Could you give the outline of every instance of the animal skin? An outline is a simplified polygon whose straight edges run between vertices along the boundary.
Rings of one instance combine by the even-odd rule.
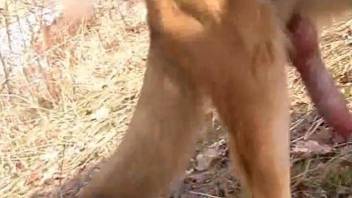
[[[308,33],[312,26],[303,18],[297,19],[296,16],[322,12],[328,7],[332,13],[342,12],[348,1],[344,0],[335,1],[321,0],[211,0],[193,1],[171,0],[146,0],[150,33],[150,46],[144,83],[139,100],[127,133],[118,149],[109,162],[80,196],[86,198],[114,197],[119,198],[156,197],[167,188],[172,180],[184,171],[194,148],[194,143],[203,120],[203,102],[205,98],[210,98],[229,132],[231,153],[237,174],[250,197],[261,198],[291,198],[290,187],[289,135],[289,103],[287,93],[286,75],[284,65],[289,62],[289,56],[301,73],[314,99],[324,93],[316,87],[315,81],[328,74],[322,63],[311,61],[316,60],[318,48],[293,42],[290,49],[290,41],[300,42],[300,31]],[[305,67],[321,67],[317,73],[308,70],[309,77],[305,77]],[[303,30],[294,26],[286,30],[289,19],[293,23],[303,24]],[[323,107],[322,112],[332,109],[322,102],[316,106]],[[326,83],[328,90],[337,89],[333,85]],[[305,56],[299,56],[301,50],[306,52]],[[287,39],[290,29],[292,37]],[[345,104],[337,100],[336,105]]]

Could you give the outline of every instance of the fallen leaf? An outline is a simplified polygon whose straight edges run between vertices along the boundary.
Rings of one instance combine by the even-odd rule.
[[[219,156],[219,152],[214,148],[210,148],[204,152],[197,155],[196,158],[196,162],[197,164],[195,168],[199,171],[203,171],[209,168],[214,160]]]
[[[308,140],[310,141],[304,141],[298,142],[294,148],[293,149],[293,153],[304,154],[316,154],[314,155],[321,154],[327,154],[332,152],[333,150],[332,146],[321,144],[319,142],[312,140]]]

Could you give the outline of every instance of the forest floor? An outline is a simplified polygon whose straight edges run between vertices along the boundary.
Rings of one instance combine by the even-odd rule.
[[[129,1],[107,1],[98,2],[95,24],[90,29],[67,39],[60,45],[40,55],[31,46],[27,46],[21,60],[24,68],[32,68],[30,78],[22,72],[12,72],[0,86],[0,193],[3,198],[29,197],[75,197],[82,187],[88,183],[92,175],[98,172],[101,165],[118,146],[127,128],[137,100],[142,83],[148,46],[148,30],[145,20],[145,4],[139,0]],[[352,197],[352,143],[338,144],[331,142],[331,130],[317,113],[308,96],[299,76],[293,68],[287,66],[291,106],[290,110],[292,119],[290,127],[291,135],[292,188],[296,197]],[[238,197],[240,186],[231,173],[231,167],[228,152],[226,131],[215,116],[209,119],[209,126],[204,136],[198,143],[198,147],[183,178],[167,197],[199,198]],[[352,106],[352,15],[348,15],[321,30],[321,47],[324,59],[346,99]],[[8,15],[7,22],[16,22],[16,16],[25,16],[32,4],[21,4],[16,1],[7,1],[14,4],[7,6],[0,0],[0,6]],[[0,56],[4,68],[11,68],[14,62],[11,58]],[[44,70],[54,75],[55,83],[50,82],[42,76]],[[58,88],[60,94],[56,95],[49,91],[52,84]],[[17,6],[23,8],[20,13],[15,13]],[[0,26],[6,26],[5,20],[0,20]],[[47,63],[54,63],[55,67],[51,67]]]

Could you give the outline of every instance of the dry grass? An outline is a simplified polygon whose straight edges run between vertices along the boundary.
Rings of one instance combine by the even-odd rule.
[[[43,56],[38,56],[29,45],[23,57],[24,68],[39,68],[30,79],[19,70],[12,72],[7,83],[3,83],[0,96],[0,197],[27,197],[38,189],[49,189],[60,186],[89,165],[93,164],[110,155],[125,132],[135,104],[142,81],[148,44],[148,34],[145,22],[145,9],[143,3],[105,0],[97,2],[97,24],[91,29],[68,39],[63,43],[46,52]],[[352,148],[339,145],[328,145],[334,150],[327,154],[303,156],[293,153],[294,175],[293,185],[298,196],[314,197],[344,190],[352,185],[351,165],[352,161]],[[339,23],[323,31],[322,46],[326,62],[336,78],[348,101],[352,102],[352,76],[352,57],[349,34],[351,30],[352,18],[344,23]],[[325,142],[330,131],[317,115],[295,71],[290,67],[289,77],[292,105],[292,147],[294,148],[300,143],[313,139]],[[54,84],[59,90],[59,100],[55,99],[48,89],[49,80],[42,75],[47,72],[54,75]],[[32,9],[33,4],[21,3],[25,13]],[[18,14],[9,6],[6,13],[24,17],[26,14]],[[5,57],[4,62],[9,69],[13,63]],[[48,69],[48,62],[55,66]],[[4,1],[0,0],[0,8]]]
[[[38,57],[33,51],[28,51],[25,56],[25,67],[34,66],[46,69],[48,57],[59,69],[57,83],[61,91],[59,104],[54,104],[46,87],[47,83],[38,71],[36,75],[39,79],[33,80],[28,82],[22,73],[13,73],[9,82],[11,91],[4,89],[1,95],[0,106],[0,191],[1,197],[28,197],[37,187],[54,186],[73,176],[80,168],[84,168],[87,163],[93,163],[110,154],[116,147],[115,142],[119,141],[125,131],[140,88],[144,69],[144,59],[148,48],[146,25],[142,22],[144,9],[127,9],[128,5],[119,3],[122,14],[127,17],[122,20],[120,15],[114,13],[110,19],[109,12],[117,12],[117,3],[103,2],[99,5],[98,24],[89,32],[83,33],[73,38],[68,38],[64,45],[70,47],[74,46],[74,66],[71,61],[72,55],[66,53],[65,47],[55,47],[44,56]],[[46,109],[43,100],[51,104]]]

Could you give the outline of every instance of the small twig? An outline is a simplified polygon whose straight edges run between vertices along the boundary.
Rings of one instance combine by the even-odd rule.
[[[306,165],[302,173],[299,174],[292,177],[291,176],[291,180],[293,180],[292,188],[295,188],[304,181],[308,174],[313,172],[317,170],[319,170],[320,167],[319,166],[311,168],[311,165],[313,160],[311,159],[309,160],[308,160]]]
[[[324,121],[321,117],[320,119],[319,119],[312,125],[310,127],[307,132],[304,136],[304,140],[307,140],[310,136],[316,132],[318,128]]]
[[[41,0],[40,5],[36,4],[36,6],[40,8],[39,17],[39,26],[40,28],[43,24],[44,10],[44,0]]]
[[[30,45],[33,45],[34,40],[35,36],[35,33],[33,25],[30,23],[29,18],[30,17],[26,16],[24,18],[28,26],[28,29],[30,33],[30,38],[31,36],[30,41]]]
[[[10,24],[10,22],[8,18],[9,9],[8,8],[8,1],[6,0],[5,3],[5,9],[6,13],[4,15],[5,25],[6,31],[8,42],[9,48],[11,52],[13,51],[11,39],[11,33],[9,28]]]
[[[19,29],[19,30],[22,36],[23,35],[25,34],[24,33],[20,19],[20,18],[17,12],[16,11],[16,16],[15,14],[16,19]],[[26,43],[24,36],[21,37],[22,39],[20,40],[22,40],[24,48],[27,48]]]
[[[351,145],[352,145],[352,141],[348,141],[350,142],[341,143],[334,146],[334,148],[338,148],[345,147]]]
[[[208,194],[199,192],[192,191],[188,192],[191,194],[203,196],[207,198],[221,198],[221,197]]]
[[[0,88],[0,93],[2,93],[5,88],[7,83],[9,82],[5,79],[4,82],[1,83]]]
[[[60,166],[60,175],[59,179],[60,193],[60,197],[63,197],[62,182],[63,174],[63,170],[65,158],[66,148],[66,144],[63,144],[62,156],[62,160]]]
[[[8,94],[11,94],[12,93],[9,83],[9,71],[7,67],[6,63],[1,53],[0,51],[0,61],[2,65],[3,69],[3,70],[5,77],[4,86],[5,84],[8,90]]]
[[[296,127],[297,127],[302,124],[305,120],[304,118],[299,118],[301,119],[298,119],[294,122],[292,123],[289,130],[292,131],[296,129]]]
[[[126,18],[122,12],[120,8],[119,4],[117,4],[117,11],[119,14],[123,23],[124,23],[125,27],[129,27],[129,25],[127,21],[126,22]]]
[[[111,7],[108,12],[109,12],[109,16],[111,20],[113,16],[112,11],[115,10],[116,7],[114,5],[114,0],[110,0],[110,3]]]

